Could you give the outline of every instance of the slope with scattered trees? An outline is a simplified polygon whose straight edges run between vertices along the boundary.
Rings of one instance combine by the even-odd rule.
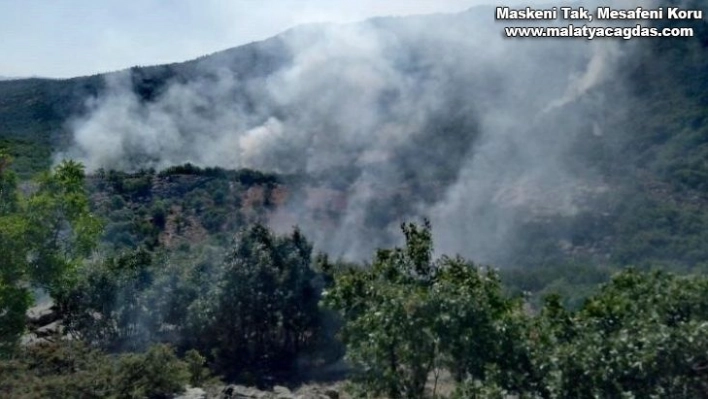
[[[313,252],[313,245],[298,228],[280,235],[266,227],[274,213],[287,207],[289,198],[315,189],[319,202],[340,204],[320,209],[322,225],[337,220],[356,169],[329,170],[337,179],[180,165],[163,170],[101,171],[86,177],[82,165],[69,160],[50,169],[50,154],[67,143],[67,121],[85,111],[85,99],[98,96],[106,86],[102,76],[60,81],[33,79],[0,81],[0,397],[62,397],[167,398],[191,387],[235,382],[268,388],[278,383],[294,385],[312,377],[331,377],[330,368],[346,371],[354,395],[399,398],[449,397],[476,398],[532,397],[537,398],[652,397],[701,398],[708,392],[708,183],[708,56],[708,29],[705,21],[694,21],[696,38],[643,41],[635,58],[623,61],[622,73],[596,87],[565,110],[608,98],[625,98],[630,115],[609,105],[602,109],[604,135],[578,135],[572,166],[597,172],[610,189],[588,199],[588,206],[571,215],[531,215],[523,222],[500,270],[457,256],[435,256],[430,223],[403,225],[401,245],[375,251],[368,262],[349,263]],[[193,79],[197,65],[227,63],[239,74],[266,76],[292,57],[277,38],[186,63],[130,70],[132,89],[146,103],[159,96],[170,82]],[[433,200],[441,195],[435,182],[457,178],[447,165],[430,173],[421,170],[406,177],[406,187],[387,187],[370,213],[372,229],[381,228],[408,211],[404,194],[413,186]],[[433,127],[409,146],[429,149],[426,140],[438,132],[454,137],[475,136],[474,126],[454,117]],[[36,320],[27,319],[27,311],[42,294],[52,297],[51,331],[40,336]],[[455,163],[466,149],[446,148]],[[580,121],[560,119],[573,128],[590,129]],[[414,164],[420,160],[403,157],[397,161]]]

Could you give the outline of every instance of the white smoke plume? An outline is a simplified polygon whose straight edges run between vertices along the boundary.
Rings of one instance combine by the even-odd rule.
[[[591,101],[582,101],[613,74],[619,60],[631,50],[632,43],[625,41],[507,39],[502,36],[503,25],[493,21],[494,8],[480,7],[461,14],[377,19],[351,25],[319,25],[296,28],[266,42],[188,64],[190,79],[172,81],[149,99],[137,94],[129,71],[108,76],[106,93],[90,102],[88,114],[73,121],[74,145],[58,157],[74,157],[85,163],[90,171],[98,168],[136,169],[142,167],[162,168],[187,162],[205,166],[244,167],[287,173],[301,172],[320,177],[322,188],[335,189],[345,196],[336,225],[326,224],[307,208],[308,193],[297,194],[273,221],[275,228],[297,222],[319,247],[336,256],[357,259],[370,256],[372,250],[396,240],[398,223],[427,215],[434,225],[437,248],[442,253],[458,253],[483,261],[501,261],[518,224],[536,214],[574,215],[586,193],[604,189],[593,170],[573,171],[567,164],[574,139],[603,130],[602,121],[589,120]]]

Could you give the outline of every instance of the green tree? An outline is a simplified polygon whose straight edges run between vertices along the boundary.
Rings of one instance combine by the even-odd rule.
[[[316,275],[311,266],[311,245],[298,230],[287,236],[277,237],[262,225],[254,225],[241,232],[237,237],[234,247],[208,293],[197,300],[190,306],[189,331],[187,335],[193,339],[188,345],[198,348],[202,353],[210,354],[217,371],[224,374],[227,378],[249,380],[248,373],[258,383],[263,383],[265,379],[282,377],[291,371],[299,355],[303,354],[316,340],[319,327],[319,290],[315,283]]]
[[[545,398],[647,397],[695,398],[704,397],[708,383],[708,299],[708,280],[704,277],[679,277],[664,273],[641,273],[631,269],[618,274],[606,284],[577,311],[571,312],[563,308],[560,296],[548,296],[540,314],[527,321],[524,334],[517,337],[517,343],[528,362],[526,367],[519,368],[516,373],[523,383],[513,392]]]
[[[347,356],[357,371],[355,378],[369,394],[377,395],[382,394],[392,398],[422,398],[425,394],[426,382],[442,368],[452,371],[458,380],[485,378],[485,370],[492,364],[501,363],[504,356],[506,337],[512,330],[506,327],[507,317],[520,309],[519,303],[508,300],[502,294],[499,278],[493,270],[478,267],[460,258],[443,257],[435,261],[432,257],[433,247],[430,225],[427,221],[421,228],[413,223],[401,226],[406,240],[406,247],[378,251],[370,268],[348,268],[335,272],[334,286],[324,294],[324,304],[339,311],[345,323],[341,335],[347,347]]]
[[[91,214],[88,197],[84,185],[84,170],[81,164],[69,160],[63,162],[52,171],[41,174],[37,179],[37,190],[27,198],[23,215],[27,221],[26,242],[29,247],[29,264],[31,272],[32,282],[46,289],[52,294],[62,290],[65,284],[71,282],[79,265],[91,252],[95,246],[102,227],[100,221]]]
[[[556,389],[564,395],[580,398],[603,397],[668,397],[687,398],[704,397],[708,386],[708,279],[704,277],[679,277],[662,272],[645,273],[629,270],[619,274],[596,295],[590,298],[584,307],[574,315],[573,338],[555,347],[551,357],[558,360],[558,367],[562,377]]]
[[[30,291],[20,285],[29,271],[26,259],[28,249],[25,242],[27,227],[27,220],[20,214],[20,199],[17,189],[17,179],[13,172],[9,169],[10,161],[9,157],[0,154],[0,253],[2,257],[0,261],[0,354],[6,353],[13,348],[24,328],[26,310],[31,305],[31,298]]]
[[[53,170],[40,175],[28,195],[23,195],[18,189],[17,179],[9,167],[10,159],[0,153],[0,251],[3,255],[0,265],[0,352],[5,353],[13,348],[23,331],[25,312],[32,302],[31,289],[38,287],[44,289],[54,296],[71,285],[76,276],[75,272],[80,263],[88,256],[94,247],[101,228],[100,222],[91,215],[84,185],[84,171],[81,165],[72,161],[64,161]]]
[[[157,340],[156,335],[162,320],[158,311],[152,306],[156,292],[152,290],[154,275],[152,254],[143,249],[138,250],[109,258],[96,264],[89,264],[82,271],[82,278],[69,289],[64,291],[57,299],[63,310],[65,327],[74,336],[90,344],[112,352],[128,350],[144,350],[150,342]]]

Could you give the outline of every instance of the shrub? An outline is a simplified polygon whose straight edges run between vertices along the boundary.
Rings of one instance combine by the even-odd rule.
[[[129,354],[119,357],[116,375],[114,380],[117,396],[121,398],[149,398],[162,399],[171,398],[176,393],[183,391],[185,386],[190,380],[188,365],[177,358],[174,352],[168,345],[154,345],[145,354]]]
[[[77,341],[59,341],[55,343],[44,343],[24,348],[15,360],[0,361],[0,395],[17,399],[44,398],[104,398],[127,399],[150,398],[169,398],[183,390],[190,377],[186,363],[178,359],[170,347],[162,345],[153,346],[145,354],[130,354],[113,357],[88,347]]]

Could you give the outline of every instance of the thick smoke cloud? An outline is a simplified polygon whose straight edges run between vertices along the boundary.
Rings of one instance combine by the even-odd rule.
[[[108,76],[106,93],[88,104],[90,112],[72,122],[74,145],[58,157],[76,157],[91,170],[103,167],[129,170],[144,167],[162,168],[186,162],[230,168],[245,167],[287,173],[306,173],[319,181],[308,190],[292,193],[290,202],[271,219],[277,229],[299,224],[320,248],[334,255],[355,259],[370,256],[372,249],[398,241],[398,223],[428,216],[433,222],[438,253],[462,254],[484,262],[503,262],[510,240],[518,240],[518,224],[538,215],[574,215],[587,196],[607,189],[594,171],[568,167],[572,146],[579,135],[602,135],[602,123],[592,119],[594,101],[583,101],[613,74],[619,61],[629,53],[631,43],[614,41],[507,39],[502,36],[502,25],[493,21],[493,8],[476,8],[462,14],[376,19],[361,24],[309,26],[295,29],[234,56],[224,54],[189,64],[190,79],[173,81],[150,98],[137,94],[129,71]],[[334,222],[315,211],[318,194],[337,203]]]

